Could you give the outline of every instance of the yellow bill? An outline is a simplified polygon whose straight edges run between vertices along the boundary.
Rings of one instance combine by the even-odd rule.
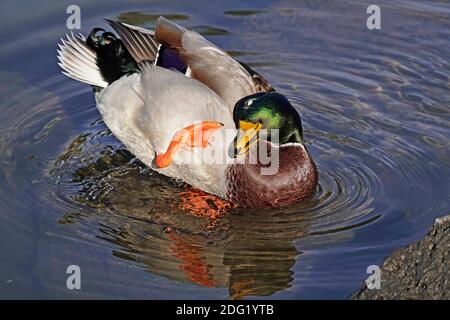
[[[245,155],[250,149],[258,140],[257,134],[262,129],[262,123],[253,123],[240,120],[239,125],[241,131],[237,140],[235,144],[236,155],[239,156]]]

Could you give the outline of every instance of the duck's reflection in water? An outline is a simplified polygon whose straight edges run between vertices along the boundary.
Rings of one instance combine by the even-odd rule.
[[[143,170],[139,163],[130,162],[131,156],[123,150],[103,154],[97,161],[77,170],[73,175],[73,181],[82,186],[74,198],[80,204],[102,209],[95,211],[98,219],[100,215],[100,238],[113,242],[120,247],[112,253],[118,257],[138,262],[143,265],[149,272],[179,281],[188,282],[211,288],[228,288],[230,298],[237,299],[248,296],[267,296],[289,287],[293,274],[291,270],[300,252],[295,248],[294,240],[306,235],[307,222],[302,214],[298,213],[299,207],[263,210],[228,209],[217,217],[211,218],[200,216],[181,207],[184,201],[180,195],[186,192],[186,186],[177,184],[160,175]],[[61,221],[67,223],[74,219],[88,219],[89,215],[72,212],[67,214]],[[301,205],[310,207],[315,204],[311,203]]]

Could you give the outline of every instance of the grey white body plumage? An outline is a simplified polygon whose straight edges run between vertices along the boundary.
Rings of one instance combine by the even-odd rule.
[[[113,83],[96,95],[97,106],[105,123],[117,138],[139,159],[146,165],[163,174],[173,178],[182,180],[193,186],[210,193],[225,197],[227,188],[225,180],[225,173],[233,160],[229,159],[223,163],[207,164],[211,160],[201,158],[209,154],[208,150],[202,150],[198,148],[183,149],[176,155],[173,165],[161,169],[154,166],[153,161],[156,153],[163,153],[167,148],[174,133],[178,130],[196,122],[214,119],[220,119],[224,126],[215,133],[214,141],[218,143],[224,143],[226,132],[235,131],[235,126],[227,105],[220,97],[201,83],[194,79],[190,79],[183,75],[157,66],[148,65],[139,73],[123,77]],[[216,145],[206,148],[221,148]],[[224,144],[221,149],[226,150]]]

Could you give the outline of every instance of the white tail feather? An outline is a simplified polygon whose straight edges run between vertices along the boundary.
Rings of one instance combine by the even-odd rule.
[[[76,36],[72,34],[67,35],[67,39],[61,39],[62,44],[59,44],[60,50],[57,50],[58,54],[57,56],[59,61],[58,65],[64,70],[62,73],[69,77],[79,81],[85,83],[105,88],[108,84],[103,78],[97,65],[96,60],[96,53],[86,45],[85,38],[81,35]]]

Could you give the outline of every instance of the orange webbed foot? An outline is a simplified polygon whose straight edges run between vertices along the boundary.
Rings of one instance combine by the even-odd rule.
[[[202,217],[206,217],[210,218],[215,219],[225,214],[230,209],[236,208],[236,205],[228,201],[211,194],[202,191],[196,188],[189,186],[187,191],[180,192],[179,194],[181,199],[180,208],[187,211],[191,214]]]
[[[182,148],[193,148],[198,147],[205,148],[207,147],[212,136],[223,124],[217,121],[202,121],[177,131],[174,135],[165,153],[156,155],[155,159],[155,163],[158,168],[165,168],[171,164],[176,152]]]

